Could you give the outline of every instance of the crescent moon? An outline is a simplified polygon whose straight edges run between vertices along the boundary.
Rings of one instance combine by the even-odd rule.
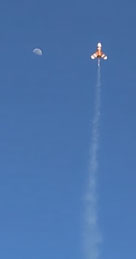
[[[34,48],[33,51],[33,53],[39,56],[41,56],[43,54],[41,49],[39,48]]]

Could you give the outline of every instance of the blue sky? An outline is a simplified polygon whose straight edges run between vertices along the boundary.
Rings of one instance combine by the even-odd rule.
[[[90,124],[93,117],[94,94],[96,79],[97,63],[89,59],[89,55],[94,51],[98,41],[102,42],[104,50],[108,56],[108,61],[102,63],[102,92],[99,163],[98,181],[99,211],[99,225],[103,238],[103,242],[101,246],[101,259],[126,259],[135,256],[135,249],[136,209],[135,204],[136,190],[135,186],[136,178],[135,170],[136,122],[135,116],[136,104],[136,80],[135,47],[136,43],[135,26],[136,22],[135,11],[136,6],[135,1],[102,1],[77,1],[73,0],[65,1],[60,0],[56,1],[31,0],[17,1],[2,0],[0,8],[0,139],[0,257],[4,259],[24,259],[84,258],[82,230],[83,226],[83,201],[88,175],[88,165],[91,129]],[[40,57],[33,55],[32,49],[39,46],[43,51],[44,55]]]

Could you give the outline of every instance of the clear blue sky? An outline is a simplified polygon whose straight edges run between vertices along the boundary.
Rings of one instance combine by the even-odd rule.
[[[103,243],[101,247],[101,259],[120,259],[135,258],[136,254],[135,246],[136,212],[135,200],[136,194],[136,73],[135,51],[136,41],[136,17],[135,13],[136,5],[135,1],[118,1],[106,0],[101,1],[79,0],[62,1],[26,0],[20,1],[1,0],[0,9],[0,198],[0,258],[5,259],[84,259],[82,244],[83,207],[83,199],[88,177],[88,165],[90,138],[90,121],[92,120],[97,66],[96,62],[89,59],[89,55],[94,51],[98,41],[102,42],[104,50],[108,56],[108,61],[102,63],[102,114],[101,118],[98,186],[99,206],[99,224],[103,238]],[[44,55],[40,57],[34,55],[31,50],[36,47],[40,47],[43,51]]]

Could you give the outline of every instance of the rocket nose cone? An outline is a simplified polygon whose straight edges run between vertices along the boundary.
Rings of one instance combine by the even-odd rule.
[[[101,48],[102,46],[103,45],[99,42],[97,45],[97,47]]]

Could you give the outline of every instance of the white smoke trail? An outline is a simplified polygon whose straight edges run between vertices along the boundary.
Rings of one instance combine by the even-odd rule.
[[[99,246],[101,242],[101,237],[98,225],[97,212],[97,199],[96,182],[98,166],[98,159],[97,154],[99,146],[99,127],[100,113],[101,91],[101,77],[100,64],[99,64],[97,72],[96,94],[95,99],[95,104],[94,117],[92,127],[92,134],[90,150],[89,174],[88,185],[85,202],[85,212],[86,210],[85,219],[85,246],[86,258],[89,259],[98,259],[99,257]]]

